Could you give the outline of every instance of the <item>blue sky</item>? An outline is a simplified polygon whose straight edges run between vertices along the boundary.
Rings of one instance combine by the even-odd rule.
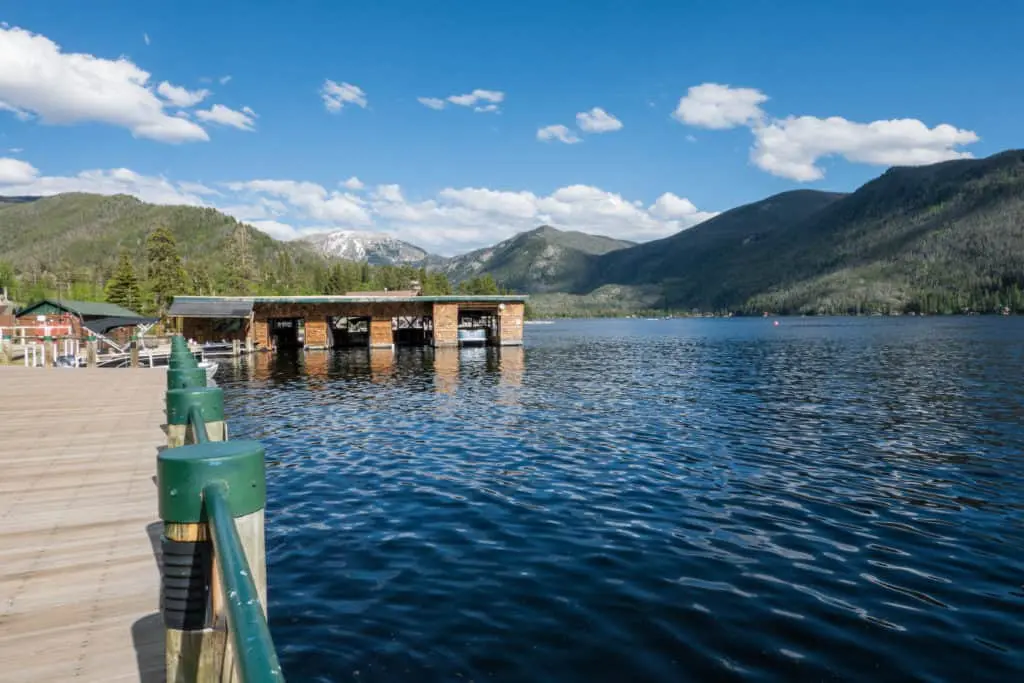
[[[796,187],[849,191],[894,164],[986,155],[1022,145],[1019,124],[1024,96],[1024,5],[1007,2],[698,2],[474,3],[466,2],[280,3],[235,1],[155,3],[80,3],[7,0],[0,13],[0,129],[0,194],[71,191],[129,192],[149,201],[215,205],[283,239],[330,228],[388,232],[443,254],[497,242],[541,223],[641,240],[668,235],[728,208]],[[332,112],[322,96],[329,80],[350,98]]]

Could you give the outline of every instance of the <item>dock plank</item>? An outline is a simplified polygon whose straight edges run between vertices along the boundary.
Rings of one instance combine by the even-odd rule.
[[[167,442],[163,430],[165,373],[146,370],[0,367],[0,682],[89,681],[163,681],[163,631],[159,613],[159,523],[154,475],[157,449]]]

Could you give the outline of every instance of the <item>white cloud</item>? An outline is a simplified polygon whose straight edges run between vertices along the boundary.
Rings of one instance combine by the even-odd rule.
[[[185,190],[164,178],[141,175],[129,169],[119,168],[104,170],[85,170],[73,176],[42,176],[37,174],[30,178],[15,179],[11,182],[0,177],[0,195],[43,196],[72,192],[83,192],[107,195],[128,194],[150,203],[204,206],[202,198]]]
[[[576,116],[577,124],[582,131],[589,133],[601,133],[617,131],[623,128],[622,122],[615,117],[599,107],[594,107],[590,111],[577,113]]]
[[[981,138],[974,132],[943,123],[931,128],[918,119],[898,119],[859,123],[840,117],[791,116],[783,119],[770,119],[760,106],[769,98],[755,89],[708,83],[689,88],[687,95],[682,98],[673,116],[684,123],[704,128],[725,129],[745,125],[755,137],[750,156],[756,166],[774,175],[802,182],[819,180],[826,174],[818,163],[823,157],[840,156],[850,162],[877,165],[925,165],[947,160],[973,157],[970,153],[956,148],[976,142]]]
[[[730,86],[713,83],[707,83],[688,88],[687,95],[682,98],[672,116],[681,122],[696,126],[713,129],[726,129],[744,125],[751,125],[762,119],[764,115],[760,105],[767,101],[768,97],[758,90],[750,88],[734,88]]]
[[[371,223],[371,218],[365,207],[365,201],[350,193],[330,192],[316,183],[290,180],[254,180],[228,184],[229,188],[237,192],[247,192],[257,196],[261,194],[281,198],[300,212],[304,217],[320,222],[347,225],[363,225]]]
[[[364,189],[364,183],[354,176],[352,176],[347,180],[342,183],[343,187],[344,187],[350,190],[357,191]]]
[[[567,144],[579,143],[581,140],[577,135],[566,126],[558,124],[543,127],[538,130],[536,136],[538,140],[545,141],[558,140]]]
[[[500,91],[495,91],[479,89],[475,89],[470,93],[462,95],[456,95],[450,96],[446,99],[453,104],[469,107],[476,105],[480,102],[487,102],[495,104],[499,104],[504,100],[505,94]]]
[[[0,159],[0,195],[49,195],[68,192],[89,192],[109,195],[128,194],[153,203],[210,206],[281,239],[291,239],[314,232],[349,228],[387,233],[441,254],[458,253],[496,243],[542,224],[633,240],[645,240],[667,236],[714,216],[698,210],[689,200],[671,193],[662,194],[651,205],[591,186],[573,185],[561,188],[547,195],[479,187],[445,188],[431,197],[410,199],[398,184],[382,184],[358,196],[348,189],[330,190],[315,182],[282,179],[257,179],[225,183],[214,189],[204,184],[142,175],[127,169],[91,170],[72,176],[44,176],[30,164],[14,159]]]
[[[374,192],[374,197],[381,201],[391,203],[404,203],[404,198],[401,192],[400,186],[396,184],[387,184],[385,185],[378,185]]]
[[[14,185],[28,183],[32,182],[38,174],[37,169],[29,163],[19,160],[11,158],[0,158],[0,184],[7,184]]]
[[[173,85],[166,81],[162,81],[157,88],[157,92],[170,103],[178,107],[186,108],[191,107],[199,103],[209,95],[210,91],[206,89],[202,89],[190,91],[183,87]]]
[[[43,123],[67,125],[82,122],[100,122],[127,128],[136,137],[174,143],[209,140],[204,129],[192,121],[168,114],[164,109],[164,104],[149,87],[149,74],[124,57],[112,60],[81,53],[66,53],[48,38],[17,28],[0,26],[0,108],[39,117]]]
[[[197,182],[183,181],[178,183],[177,184],[179,189],[184,192],[202,196],[213,196],[222,194],[219,191]]]
[[[331,80],[325,80],[320,92],[322,99],[327,110],[331,112],[339,112],[348,104],[353,104],[362,108],[367,108],[367,98],[365,92],[357,86],[344,82],[339,84]]]
[[[476,113],[500,113],[500,103],[504,101],[505,93],[498,91],[475,89],[471,93],[459,95],[451,95],[444,99],[433,97],[418,97],[417,101],[429,108],[436,110],[445,109],[448,103],[464,107],[471,107]]]
[[[209,110],[196,110],[196,116],[203,121],[212,122],[246,131],[254,131],[254,122],[255,114],[249,107],[244,107],[242,111],[234,110],[220,104],[214,104]]]
[[[143,39],[145,43],[147,46],[151,44],[150,38],[147,32],[143,34]]]
[[[885,166],[900,165],[913,166],[930,164],[952,159],[971,158],[971,154],[955,147],[979,141],[976,133],[946,124],[941,124],[931,128],[917,119],[905,119],[857,123],[838,117],[821,118],[802,116],[783,119],[754,129],[755,143],[751,153],[752,160],[758,167],[775,175],[805,182],[824,178],[824,170],[816,163],[824,157],[839,155],[851,162]]]
[[[225,85],[226,84],[232,80],[232,76],[230,75],[226,75],[219,78],[218,81],[221,85]]]
[[[439,98],[429,97],[418,97],[417,101],[427,107],[436,110],[441,110],[445,108],[446,104],[445,100]]]
[[[25,150],[22,148],[10,148],[8,151],[13,154],[19,154],[23,152]]]

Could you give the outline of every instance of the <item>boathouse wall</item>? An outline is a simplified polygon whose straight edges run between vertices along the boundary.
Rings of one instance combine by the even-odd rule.
[[[390,348],[396,344],[396,318],[418,318],[425,321],[423,341],[434,346],[459,346],[460,313],[492,315],[494,324],[489,339],[492,344],[511,345],[522,344],[523,334],[524,297],[422,297],[414,296],[376,300],[372,297],[345,296],[341,297],[317,297],[312,301],[268,297],[244,298],[178,297],[172,306],[171,315],[179,318],[185,337],[201,341],[234,341],[251,342],[256,349],[270,349],[274,347],[274,330],[281,320],[288,330],[293,322],[303,332],[297,343],[307,348],[330,348],[334,342],[331,318],[363,318],[369,321],[369,346],[373,348]],[[244,307],[236,317],[234,326],[225,325],[225,320],[203,316],[204,307]],[[175,316],[179,298],[182,313]],[[229,329],[233,332],[229,335],[224,332]]]

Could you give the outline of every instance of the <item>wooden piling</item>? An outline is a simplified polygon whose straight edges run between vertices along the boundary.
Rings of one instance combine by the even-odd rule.
[[[181,558],[165,566],[164,610],[167,680],[191,683],[198,681],[237,682],[250,680],[246,673],[259,673],[253,680],[283,681],[265,623],[266,603],[266,571],[264,513],[266,495],[264,452],[259,442],[239,441],[193,445],[165,450],[158,458],[159,507],[165,530],[164,557]],[[169,581],[168,569],[190,580]],[[236,642],[245,641],[245,652],[238,651]],[[260,624],[251,621],[256,614],[264,622]]]
[[[97,342],[95,337],[89,336],[87,343],[87,367],[93,368],[97,366]]]

